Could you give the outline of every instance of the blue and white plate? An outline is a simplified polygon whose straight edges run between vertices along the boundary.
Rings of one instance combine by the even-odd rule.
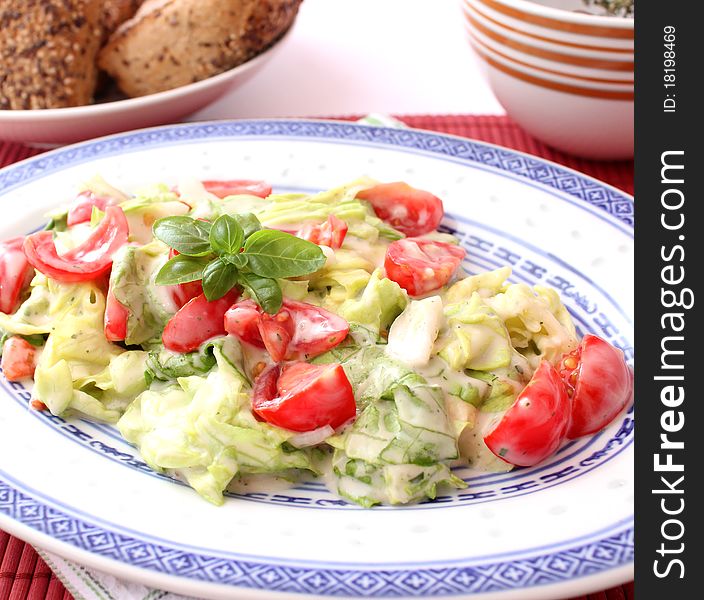
[[[115,575],[189,595],[216,598],[367,597],[473,597],[489,599],[558,599],[609,587],[633,578],[633,415],[630,409],[604,432],[572,442],[540,466],[502,474],[458,471],[470,487],[415,506],[365,510],[344,502],[315,482],[287,490],[265,490],[230,496],[223,507],[213,507],[183,485],[151,471],[112,428],[79,420],[66,420],[28,409],[29,390],[0,380],[0,526],[38,546]],[[633,355],[633,205],[631,197],[588,177],[537,158],[487,144],[427,132],[381,128],[345,123],[281,120],[188,124],[122,134],[57,150],[0,171],[0,239],[38,228],[46,211],[71,198],[77,183],[97,173],[127,191],[155,181],[172,183],[185,173],[206,179],[241,177],[269,180],[279,190],[317,191],[366,175],[387,181],[403,180],[443,197],[446,209],[445,228],[457,232],[469,256],[465,266],[471,273],[511,264],[514,281],[554,286],[560,291],[581,332],[594,332]]]

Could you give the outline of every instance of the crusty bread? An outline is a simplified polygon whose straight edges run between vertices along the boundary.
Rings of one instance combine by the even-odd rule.
[[[124,22],[132,17],[144,0],[103,0],[102,5],[102,17],[101,21],[103,29],[104,39],[106,39]]]
[[[146,0],[132,19],[124,23],[112,36],[99,55],[99,66],[110,74],[124,93],[130,96],[140,96],[170,89],[204,79],[239,65],[266,49],[288,29],[296,14],[301,0]]]
[[[34,109],[76,106],[90,103],[96,83],[97,70],[96,59],[101,39],[101,0],[0,0],[0,109]]]

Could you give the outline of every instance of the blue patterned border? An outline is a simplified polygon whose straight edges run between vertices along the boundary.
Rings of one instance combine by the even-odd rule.
[[[224,138],[298,138],[411,149],[460,160],[464,163],[489,167],[558,191],[604,211],[625,224],[632,226],[634,222],[634,207],[631,197],[617,189],[575,171],[536,157],[493,145],[463,138],[409,129],[398,129],[329,121],[277,120],[244,120],[175,125],[142,130],[135,132],[115,135],[58,149],[0,170],[0,192],[7,191],[19,185],[59,170],[98,158],[149,148]]]
[[[332,596],[375,597],[420,597],[483,593],[514,590],[557,583],[627,565],[633,561],[633,527],[598,541],[524,559],[475,565],[410,569],[343,569],[339,568],[280,566],[275,564],[213,557],[149,543],[132,537],[111,532],[51,508],[0,481],[0,512],[50,537],[91,553],[155,572],[194,579],[203,582],[272,591]]]
[[[378,597],[428,597],[516,590],[558,583],[629,565],[633,562],[633,528],[626,524],[600,540],[559,550],[547,550],[530,557],[483,564],[383,569],[341,569],[315,565],[296,567],[277,565],[274,560],[259,562],[215,557],[154,543],[112,531],[66,514],[19,490],[20,486],[0,479],[0,513],[45,535],[91,553],[151,571],[206,582],[252,589],[333,596]],[[480,168],[488,168],[556,192],[560,197],[593,214],[599,213],[616,228],[631,231],[634,219],[633,201],[627,195],[586,176],[543,160],[500,147],[455,137],[412,130],[403,130],[330,122],[280,120],[276,121],[237,121],[177,125],[117,135],[57,150],[0,170],[0,193],[49,174],[94,159],[148,148],[226,138],[291,139],[297,138],[348,144],[394,147],[405,151],[426,153]]]

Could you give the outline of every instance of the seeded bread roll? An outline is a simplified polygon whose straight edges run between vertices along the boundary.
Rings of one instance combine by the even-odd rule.
[[[101,0],[0,0],[0,109],[34,109],[76,106],[90,103],[95,88],[97,72],[96,57],[99,50],[101,34]]]
[[[132,19],[124,23],[112,36],[99,55],[99,66],[114,78],[123,92],[130,96],[141,96],[170,89],[201,80],[232,68],[250,59],[267,48],[285,32],[294,20],[301,0],[146,0]]]

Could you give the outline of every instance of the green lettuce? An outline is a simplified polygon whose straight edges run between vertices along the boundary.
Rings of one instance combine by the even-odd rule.
[[[39,358],[35,374],[34,397],[45,404],[53,414],[61,415],[67,412],[78,412],[98,420],[116,422],[131,398],[130,394],[134,388],[125,380],[121,380],[122,373],[115,374],[126,394],[115,393],[103,394],[97,382],[114,390],[114,384],[109,387],[105,373],[111,361],[123,353],[123,349],[107,341],[103,332],[103,319],[105,304],[103,293],[90,282],[69,286],[62,291],[63,302],[55,302],[64,305],[61,317],[53,321],[51,333]],[[141,378],[141,371],[136,370],[137,378]]]
[[[532,368],[536,368],[541,360],[547,360],[555,364],[563,354],[571,351],[577,347],[578,343],[573,323],[566,309],[559,299],[556,292],[547,288],[539,288],[535,290],[525,284],[515,284],[508,286],[503,292],[484,300],[505,324],[510,336],[511,344],[526,357]]]
[[[507,330],[501,318],[487,305],[478,292],[473,292],[469,300],[451,304],[445,307],[445,313],[447,320],[447,329],[438,343],[441,349],[439,353],[452,369],[459,370],[467,368],[477,370],[491,370],[509,366],[513,350]]]
[[[485,272],[462,279],[451,286],[447,291],[445,299],[447,303],[455,303],[470,299],[475,292],[484,298],[494,296],[504,290],[506,286],[506,281],[511,274],[511,267],[503,267],[492,271]]]
[[[380,236],[393,240],[403,238],[402,234],[377,217],[368,202],[357,200],[356,195],[361,191],[378,183],[370,178],[361,178],[348,184],[312,195],[298,194],[272,194],[266,200],[270,203],[255,213],[265,227],[283,228],[287,226],[296,227],[305,222],[324,222],[331,213],[344,221],[348,224],[348,234],[373,242]]]
[[[235,476],[250,473],[274,473],[295,469],[315,470],[309,453],[292,447],[286,443],[293,433],[256,420],[250,410],[247,383],[216,344],[213,348],[217,366],[205,376],[180,377],[174,383],[145,391],[136,398],[116,425],[125,439],[136,445],[146,462],[155,470],[172,471],[183,478],[201,495],[214,504],[221,504],[223,491]]]
[[[465,483],[451,475],[447,464],[458,457],[455,423],[447,414],[443,391],[439,386],[429,385],[425,379],[404,365],[385,355],[384,345],[355,347],[350,345],[331,355],[319,357],[320,362],[336,360],[341,363],[355,391],[355,396],[361,411],[354,423],[341,433],[327,440],[336,449],[333,458],[333,469],[339,494],[366,507],[381,502],[396,503],[435,497],[437,485],[444,484],[463,488]]]
[[[128,311],[126,343],[132,345],[159,342],[161,334],[167,322],[175,313],[177,308],[173,301],[165,296],[167,292],[164,286],[158,286],[153,282],[161,266],[168,260],[168,247],[159,241],[155,241],[143,246],[124,246],[115,254],[110,279],[110,286],[115,297]]]
[[[407,293],[395,282],[382,276],[381,271],[377,269],[373,272],[360,296],[356,298],[351,298],[343,302],[337,312],[348,321],[362,325],[378,333],[386,332],[394,320],[405,308],[408,303]]]

